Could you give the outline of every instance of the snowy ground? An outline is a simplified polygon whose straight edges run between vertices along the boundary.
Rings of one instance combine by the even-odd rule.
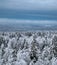
[[[37,32],[0,32],[0,65],[57,65],[57,31],[53,32],[54,31],[39,31]]]

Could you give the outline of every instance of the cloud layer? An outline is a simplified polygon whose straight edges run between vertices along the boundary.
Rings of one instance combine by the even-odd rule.
[[[57,0],[0,0],[0,8],[15,9],[19,9],[30,10],[57,10]]]
[[[16,19],[12,19],[4,18],[0,18],[0,24],[3,23],[1,24],[8,23],[16,23],[20,24],[18,23],[25,24],[57,24],[57,21],[49,20],[41,20],[43,21],[39,20],[26,20]]]

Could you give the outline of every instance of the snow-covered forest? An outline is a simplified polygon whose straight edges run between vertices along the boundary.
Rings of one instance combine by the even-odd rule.
[[[0,65],[57,65],[57,31],[53,32],[55,31],[39,31],[37,32],[0,32]]]

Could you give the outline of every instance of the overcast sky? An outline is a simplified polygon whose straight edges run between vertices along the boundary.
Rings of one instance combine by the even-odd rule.
[[[18,9],[31,10],[57,10],[57,0],[0,0],[0,10],[2,8],[6,9],[4,8],[11,9]]]
[[[17,19],[28,19],[31,20],[29,19],[42,20],[57,20],[57,0],[0,0],[0,18],[4,18]],[[21,12],[21,10],[22,10],[22,11]],[[25,12],[25,10],[26,10],[26,11]],[[33,12],[33,10],[34,10],[34,11]]]
[[[26,27],[29,23],[29,29],[32,23],[33,25],[37,24],[35,25],[42,24],[40,25],[44,24],[48,27],[52,26],[53,24],[55,26],[56,25],[56,26],[55,29],[57,26],[57,0],[0,0],[0,31],[3,30],[5,31],[6,29],[8,31],[10,27],[10,30],[13,30],[13,26],[17,31],[17,29],[15,28],[22,29],[22,26],[24,25],[21,26],[20,23],[23,24],[26,24]],[[21,27],[20,28],[18,28],[20,24]],[[15,25],[13,24],[17,24]],[[18,27],[17,25],[18,24]],[[27,30],[27,27],[26,28]]]

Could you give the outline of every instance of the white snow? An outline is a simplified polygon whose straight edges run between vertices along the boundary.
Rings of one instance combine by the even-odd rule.
[[[57,65],[57,31],[39,31],[37,32],[0,32],[0,65]]]

